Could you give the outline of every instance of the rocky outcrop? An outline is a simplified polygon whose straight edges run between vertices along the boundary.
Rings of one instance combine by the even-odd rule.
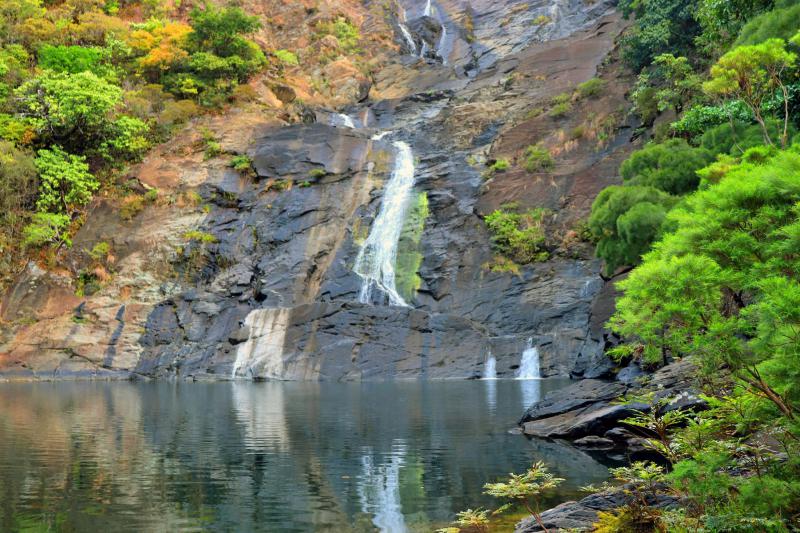
[[[707,409],[707,405],[697,392],[694,381],[695,367],[689,360],[681,360],[668,365],[649,375],[643,374],[639,380],[606,382],[598,380],[583,380],[563,389],[551,392],[540,401],[529,407],[519,422],[525,434],[536,437],[573,439],[576,445],[596,449],[627,447],[629,452],[640,452],[645,450],[643,438],[649,436],[639,428],[631,428],[619,423],[637,412],[648,412],[654,406],[662,414],[673,410],[696,411]],[[619,404],[618,400],[629,393],[639,396],[652,394],[652,403],[628,402]]]

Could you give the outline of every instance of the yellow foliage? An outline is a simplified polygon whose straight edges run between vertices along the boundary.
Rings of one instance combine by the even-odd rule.
[[[158,47],[154,48],[146,55],[139,60],[139,64],[145,69],[158,68],[162,70],[167,70],[173,64],[187,57],[188,53],[184,50],[168,43],[162,42]]]

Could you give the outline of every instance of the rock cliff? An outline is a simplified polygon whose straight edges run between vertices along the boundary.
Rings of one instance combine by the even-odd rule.
[[[155,151],[129,175],[134,182],[168,195],[169,201],[147,207],[131,221],[125,221],[102,200],[95,205],[70,252],[71,272],[47,270],[32,263],[2,299],[3,336],[0,340],[0,379],[128,378],[133,376],[220,379],[352,380],[398,378],[478,378],[490,353],[497,359],[497,377],[513,377],[527,344],[537,347],[542,375],[601,377],[611,368],[602,353],[607,340],[603,328],[614,292],[604,284],[590,246],[577,240],[575,227],[587,215],[593,198],[602,188],[617,181],[617,166],[632,147],[624,94],[630,82],[614,62],[615,40],[625,25],[609,1],[517,2],[510,0],[461,2],[441,0],[430,9],[402,1],[385,14],[399,51],[385,56],[373,79],[343,86],[349,103],[335,113],[324,106],[287,104],[278,119],[251,108],[213,119],[222,147],[229,153],[247,154],[254,164],[251,172],[236,172],[222,160],[203,161],[191,134]],[[354,262],[381,210],[396,163],[398,140],[413,151],[414,187],[403,203],[404,220],[393,274],[408,306],[390,306],[379,290],[368,302],[360,298],[364,278],[354,271]],[[492,248],[482,217],[506,202],[548,209],[547,232],[551,259],[510,272],[491,272]],[[93,295],[77,297],[74,273],[87,266],[84,251],[100,240],[112,243],[115,274]],[[597,75],[605,81],[602,95],[574,101],[565,117],[548,112],[554,97]],[[531,174],[522,163],[526,146],[542,143],[556,156],[553,171]],[[512,159],[512,169],[486,179],[485,164],[501,157]]]

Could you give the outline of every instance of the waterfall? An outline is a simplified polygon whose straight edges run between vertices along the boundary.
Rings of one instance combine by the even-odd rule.
[[[443,49],[446,42],[447,30],[440,12],[440,19],[442,32],[440,38],[439,42],[436,48],[436,52],[442,59],[442,64],[446,66],[447,64],[447,56],[443,53]]]
[[[483,379],[490,380],[497,379],[496,366],[496,359],[490,351],[486,360],[483,374]]]
[[[417,47],[412,35],[406,24],[407,20],[406,10],[403,10],[402,13],[401,20],[397,23],[412,55],[417,55]]]
[[[231,377],[261,377],[271,379],[283,379],[284,364],[283,359],[283,347],[290,316],[290,308],[269,308],[253,310],[246,317],[245,324],[250,331],[247,341],[239,345],[232,371]]]
[[[373,515],[372,522],[381,533],[405,533],[409,530],[402,512],[399,475],[406,451],[405,445],[401,442],[393,444],[390,460],[386,463],[376,465],[370,449],[362,457],[362,474],[357,489],[361,505],[362,511]]]
[[[423,11],[423,16],[427,16],[430,17],[432,13],[432,0],[427,0],[426,6],[425,7]]]
[[[332,126],[342,126],[350,129],[354,129],[355,125],[352,119],[347,115],[339,113],[335,113],[331,115],[330,122]]]
[[[520,366],[517,372],[517,379],[540,379],[540,356],[537,348],[533,344],[533,339],[529,337],[526,348],[523,352]]]
[[[360,249],[353,269],[363,280],[359,298],[360,303],[371,303],[372,288],[377,286],[388,297],[390,305],[409,306],[397,291],[395,281],[395,265],[399,240],[414,182],[415,169],[413,152],[407,143],[396,140],[393,144],[396,153],[393,171],[384,191],[378,215],[372,225],[369,235]]]

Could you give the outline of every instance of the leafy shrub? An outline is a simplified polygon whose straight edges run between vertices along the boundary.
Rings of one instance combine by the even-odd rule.
[[[59,244],[63,243],[70,247],[71,243],[65,230],[69,227],[70,217],[67,215],[56,213],[37,213],[33,215],[32,222],[23,229],[23,239],[22,243],[24,247],[38,247],[50,244]]]
[[[798,30],[798,26],[797,21],[800,20],[800,3],[794,5],[769,11],[758,16],[749,21],[741,30],[737,39],[734,45],[753,45],[761,43],[767,40],[776,38],[788,40],[794,36]]]
[[[332,35],[337,39],[340,49],[347,54],[352,54],[359,51],[360,32],[357,27],[344,17],[339,17],[332,21],[319,22],[316,27],[317,32],[319,36]]]
[[[141,158],[151,145],[148,138],[149,128],[147,124],[138,118],[122,115],[111,125],[109,138],[101,144],[100,152],[103,157],[112,162],[120,159],[129,160],[137,160]]]
[[[71,214],[86,204],[91,200],[93,192],[99,188],[99,182],[89,171],[89,167],[84,157],[68,154],[58,147],[54,146],[48,150],[39,150],[35,162],[40,177],[39,196],[36,203],[37,210],[41,212],[59,212]]]
[[[647,66],[661,53],[672,53],[678,55],[684,55],[692,49],[695,37],[700,34],[701,28],[694,16],[697,10],[697,0],[621,0],[619,6],[626,18],[633,16],[635,20],[631,28],[622,39],[623,58],[636,72]]]
[[[607,273],[612,273],[620,266],[638,264],[642,255],[649,250],[650,245],[659,235],[667,212],[675,202],[671,196],[653,187],[635,186],[612,186],[603,190],[594,201],[588,224],[593,236],[598,241],[597,256],[605,260]]]
[[[63,72],[71,74],[75,74],[88,71],[97,74],[104,70],[101,66],[105,53],[103,49],[95,47],[71,46],[59,46],[45,45],[38,50],[38,63],[40,68],[47,69],[58,72]]]
[[[145,201],[143,197],[138,195],[130,195],[123,199],[119,209],[119,213],[121,218],[126,221],[129,221],[136,217],[145,207]]]
[[[240,154],[232,157],[228,165],[240,172],[248,172],[252,171],[252,159],[245,154]]]
[[[98,77],[92,72],[83,72],[74,74],[46,71],[20,86],[15,92],[18,99],[19,110],[33,119],[37,134],[43,142],[57,143],[78,153],[96,145],[98,139],[104,137],[104,130],[112,110],[122,102],[122,92],[120,88]]]
[[[569,101],[555,104],[551,108],[549,114],[552,118],[560,118],[566,116],[572,109],[572,105]]]
[[[194,230],[186,232],[182,236],[184,240],[198,242],[204,244],[213,244],[218,242],[218,239],[214,235],[210,233],[197,230]]]
[[[0,141],[0,217],[19,210],[32,207],[33,202],[37,194],[37,171],[32,153],[15,147],[12,143],[5,141]]]
[[[699,105],[693,106],[686,110],[678,121],[672,123],[671,128],[675,133],[692,138],[699,136],[715,126],[727,123],[732,120],[736,122],[751,122],[753,118],[752,114],[744,103],[734,99],[717,106]]]
[[[652,143],[641,149],[634,152],[620,167],[621,174],[627,185],[649,186],[674,195],[681,195],[695,190],[699,182],[697,171],[710,163],[713,158],[711,152],[703,148],[690,147],[684,139],[673,139],[660,144]]]
[[[294,66],[299,65],[299,61],[297,55],[290,51],[283,49],[275,50],[274,54],[282,63],[287,65]]]
[[[549,151],[545,147],[540,144],[532,145],[526,148],[524,156],[525,155],[524,166],[527,171],[532,173],[534,172],[545,171],[553,169],[555,165],[555,161]]]
[[[599,78],[593,78],[577,85],[576,92],[580,98],[592,98],[600,95],[604,89],[606,84],[605,81]]]
[[[700,145],[713,153],[725,153],[733,155],[739,155],[750,148],[764,145],[764,135],[761,127],[751,123],[735,122],[733,126],[729,123],[724,123],[710,129],[704,133],[700,139]],[[766,129],[771,138],[779,138],[782,133],[783,124],[768,118],[765,123]],[[796,131],[792,125],[789,129],[790,134]]]
[[[525,264],[537,261],[544,261],[549,258],[549,254],[545,247],[544,218],[548,212],[540,207],[521,214],[502,209],[496,210],[485,218],[485,222],[492,236],[492,241],[498,253],[508,256],[516,262],[521,264]]]

